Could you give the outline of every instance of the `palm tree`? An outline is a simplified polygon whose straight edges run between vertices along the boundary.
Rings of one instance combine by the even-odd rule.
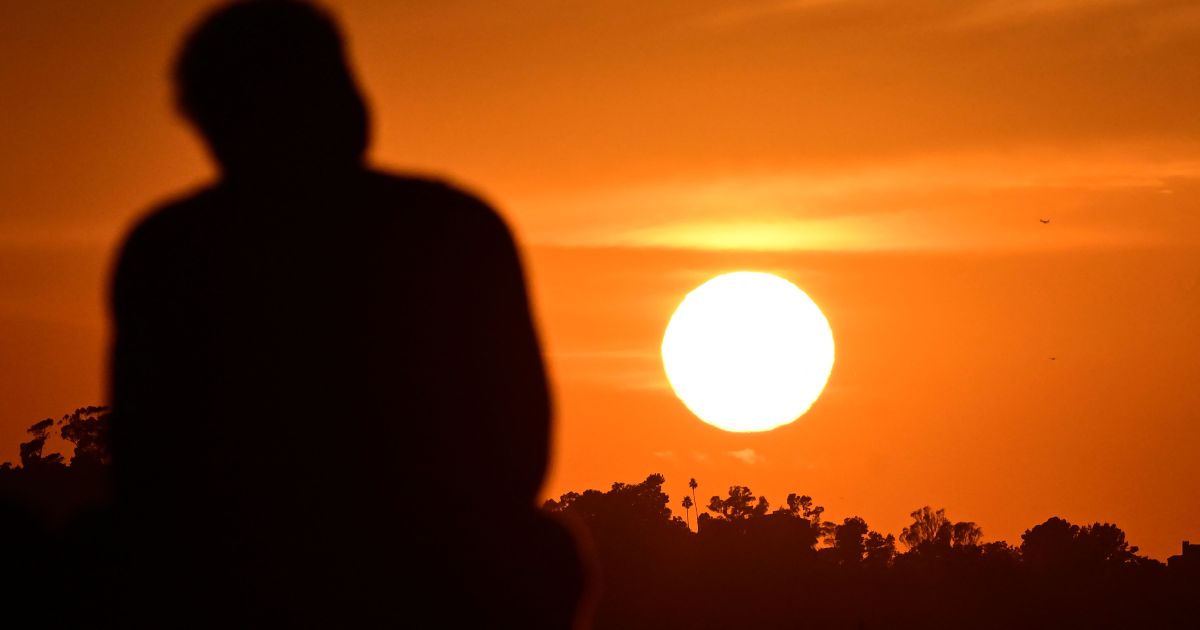
[[[688,485],[692,492],[693,504],[698,506],[698,503],[696,499],[696,489],[698,488],[698,484],[695,478],[690,478]]]
[[[682,505],[685,509],[685,515],[687,524],[690,530],[690,508],[694,505],[693,498],[685,495],[684,499],[682,501]]]

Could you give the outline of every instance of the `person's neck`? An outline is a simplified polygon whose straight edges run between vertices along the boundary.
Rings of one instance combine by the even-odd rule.
[[[236,185],[250,184],[259,187],[264,186],[305,187],[354,175],[365,170],[365,165],[361,159],[297,159],[294,157],[286,159],[254,160],[242,163],[222,164],[222,177],[226,182]]]

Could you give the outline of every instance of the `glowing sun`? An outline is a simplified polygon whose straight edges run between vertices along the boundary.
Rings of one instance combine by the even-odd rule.
[[[814,301],[793,283],[772,274],[754,272],[735,272],[714,277],[689,293],[676,310],[667,327],[662,344],[663,364],[669,381],[677,396],[699,419],[724,430],[741,432],[766,431],[793,422],[810,408],[824,389],[834,364],[834,340],[828,321]]]

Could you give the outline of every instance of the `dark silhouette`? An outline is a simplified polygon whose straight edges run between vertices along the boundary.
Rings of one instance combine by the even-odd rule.
[[[1200,545],[1193,544],[1186,540],[1182,542],[1181,554],[1168,557],[1168,566],[1177,571],[1184,572],[1200,579]]]
[[[1039,220],[1042,224],[1046,224],[1050,223],[1050,220],[1048,219],[1039,219]]]
[[[550,425],[547,385],[516,247],[503,221],[486,203],[443,182],[381,174],[364,166],[369,117],[344,56],[342,40],[328,15],[304,2],[266,1],[230,4],[208,16],[188,37],[174,68],[179,107],[206,141],[221,170],[221,181],[153,211],[131,232],[121,254],[113,285],[112,444],[115,507],[122,554],[119,620],[122,625],[229,627],[427,625],[446,627],[566,627],[583,580],[573,543],[564,529],[535,509],[535,498],[546,470]]]
[[[663,475],[654,474],[637,484],[614,483],[609,491],[570,492],[543,505],[549,512],[574,521],[590,536],[600,581],[594,620],[595,628],[790,628],[813,625],[832,628],[1004,628],[1115,627],[1196,628],[1195,602],[1200,594],[1200,547],[1183,542],[1183,554],[1171,558],[1167,566],[1139,555],[1116,525],[1102,522],[1080,527],[1056,516],[1026,531],[1018,548],[1001,541],[984,542],[978,525],[949,520],[942,509],[920,508],[904,531],[909,550],[897,554],[895,537],[871,530],[864,519],[850,516],[837,525],[821,520],[824,509],[807,496],[791,494],[783,507],[770,511],[766,499],[739,485],[710,503],[710,514],[701,514],[694,534],[671,511]],[[107,452],[103,437],[109,416],[102,408],[85,408],[56,421],[35,423],[30,442],[57,443],[54,433],[75,444],[73,458],[43,452],[16,465],[0,464],[0,531],[7,573],[19,577],[12,604],[0,608],[5,622],[16,627],[95,627],[107,625],[103,617],[122,558],[111,545],[114,535],[97,490]],[[456,504],[468,504],[474,493],[447,502],[414,504],[413,517],[449,526],[460,521]],[[444,552],[459,558],[477,547],[464,538],[450,540]],[[410,625],[453,625],[456,613],[449,611]],[[445,593],[447,607],[472,601],[474,594],[469,590]],[[422,544],[407,529],[396,533],[404,544]],[[167,611],[184,626],[196,612]],[[465,570],[475,571],[490,559],[466,559]],[[309,562],[311,549],[297,548],[298,562]],[[75,439],[81,428],[97,440]],[[403,603],[405,595],[398,592],[391,601]],[[352,549],[352,540],[337,541]]]
[[[28,431],[32,438],[20,444],[18,464],[0,463],[0,550],[7,574],[12,576],[0,592],[0,604],[0,618],[7,627],[82,627],[104,625],[94,612],[110,606],[111,592],[104,587],[114,578],[107,484],[107,444],[108,410],[102,407],[83,407],[56,420],[48,418],[33,424]],[[69,460],[59,453],[45,451],[49,440],[60,440],[73,446],[73,455]]]
[[[1019,548],[1000,541],[983,543],[983,532],[975,523],[948,519],[944,510],[924,507],[912,513],[913,522],[900,537],[909,549],[897,555],[895,537],[871,531],[863,518],[850,517],[835,525],[821,521],[822,509],[807,496],[792,494],[784,507],[771,511],[767,500],[743,486],[731,487],[727,496],[713,496],[693,535],[669,509],[663,475],[652,475],[640,484],[615,483],[609,491],[570,492],[545,504],[546,509],[578,520],[594,538],[601,580],[595,627],[620,629],[699,628],[1127,628],[1194,628],[1200,619],[1194,605],[1200,595],[1200,573],[1179,555],[1170,568],[1138,554],[1115,525],[1101,523],[1080,527],[1054,517],[1026,532]]]
[[[934,510],[927,505],[909,515],[914,519],[911,525],[903,529],[899,539],[910,549],[920,552],[932,549],[947,549],[957,547],[977,546],[982,537],[982,531],[974,522],[952,522],[946,517],[944,509]]]
[[[113,408],[90,407],[32,424],[16,465],[0,463],[0,548],[6,574],[16,579],[0,612],[3,627],[562,627],[571,625],[585,581],[578,552],[560,517],[586,531],[599,582],[593,620],[596,628],[1195,628],[1200,597],[1200,548],[1187,542],[1167,566],[1143,556],[1111,522],[1078,526],[1056,516],[1025,531],[1020,546],[984,541],[982,528],[925,506],[896,539],[852,515],[835,524],[808,495],[793,493],[776,509],[746,486],[733,486],[701,507],[692,478],[685,514],[697,508],[697,532],[672,513],[662,474],[602,491],[570,492],[536,510],[533,503],[546,468],[551,407],[515,244],[504,224],[485,202],[442,183],[381,174],[363,166],[369,120],[329,18],[305,3],[264,0],[230,6],[209,16],[188,39],[176,68],[180,107],[203,135],[221,168],[221,181],[154,212],[133,230],[122,253],[114,284]],[[70,458],[53,451],[60,439],[74,447]]]
[[[1034,566],[1053,569],[1093,570],[1108,566],[1132,564],[1139,562],[1138,547],[1128,545],[1123,531],[1109,523],[1095,523],[1084,527],[1076,526],[1056,516],[1022,534],[1021,553],[1026,562]]]

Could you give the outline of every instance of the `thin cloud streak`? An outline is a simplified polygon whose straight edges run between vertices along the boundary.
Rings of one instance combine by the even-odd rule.
[[[752,448],[743,449],[727,452],[727,455],[742,462],[747,465],[754,465],[763,462],[763,457]]]
[[[883,0],[771,0],[760,2],[745,2],[733,7],[722,7],[702,13],[694,22],[697,26],[712,28],[741,28],[760,21],[792,17],[797,18],[836,11],[865,20],[875,18],[882,12],[894,12],[898,6],[911,17],[920,17],[925,24],[953,30],[965,30],[1017,23],[1029,23],[1057,19],[1071,19],[1133,7],[1151,17],[1169,12],[1176,8],[1167,2],[1148,2],[1140,0],[927,0],[900,4]]]
[[[807,13],[816,10],[838,5],[861,4],[863,0],[776,0],[768,2],[745,2],[732,7],[721,7],[702,14],[693,22],[699,26],[712,28],[737,27],[749,23],[783,16]]]
[[[548,351],[546,355],[556,379],[587,383],[611,387],[625,391],[650,391],[669,392],[671,388],[662,367],[660,355],[656,348],[651,350],[578,351]]]
[[[978,0],[974,2],[960,2],[961,10],[954,19],[949,21],[950,25],[961,28],[981,27],[1014,22],[1024,22],[1067,17],[1077,18],[1081,15],[1100,13],[1128,6],[1153,4],[1138,0]]]
[[[1176,224],[1157,220],[1176,212],[1177,203],[1164,203],[1163,197],[1176,195],[1177,183],[1200,179],[1200,162],[1183,160],[1165,162],[1100,154],[1080,156],[1033,154],[1003,157],[949,156],[836,171],[798,170],[620,186],[521,203],[526,216],[553,217],[548,221],[526,223],[526,232],[535,244],[596,247],[602,246],[765,251],[940,251],[969,250],[1011,251],[1155,246],[1181,238]],[[1124,211],[1111,207],[1111,200],[1133,195]],[[1035,219],[1054,217],[1053,227],[1042,227]]]

